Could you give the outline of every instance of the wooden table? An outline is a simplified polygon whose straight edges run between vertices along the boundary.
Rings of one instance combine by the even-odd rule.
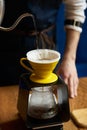
[[[78,96],[77,97],[73,99],[69,99],[70,105],[70,111],[72,111],[76,109],[85,108],[87,108],[87,78],[81,78],[79,81],[78,94]],[[70,121],[64,124],[64,130],[87,130],[87,128],[83,129],[84,128],[77,128],[71,119]]]
[[[0,126],[2,130],[27,130],[24,123],[20,117],[20,115],[18,113],[17,107],[18,91],[18,85],[14,85],[12,86],[6,86],[2,87],[1,85],[0,90]],[[70,105],[70,111],[71,111],[78,108],[87,108],[87,78],[81,78],[79,84],[78,91],[78,95],[77,97],[73,99],[69,99]],[[64,124],[64,130],[87,130],[87,128],[85,129],[81,128],[77,128],[77,125],[76,127],[72,120],[69,121],[65,123]]]

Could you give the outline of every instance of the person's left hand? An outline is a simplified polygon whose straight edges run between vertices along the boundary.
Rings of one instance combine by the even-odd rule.
[[[78,84],[79,82],[76,68],[75,63],[75,61],[71,59],[64,59],[58,69],[58,70],[57,74],[61,76],[62,78],[68,86],[69,94],[71,98],[75,98],[73,97],[77,96],[77,92]]]

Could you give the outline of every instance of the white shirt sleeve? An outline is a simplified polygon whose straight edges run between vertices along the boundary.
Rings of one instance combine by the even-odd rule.
[[[87,6],[86,1],[87,0],[63,0],[63,2],[65,5],[65,19],[70,19],[78,21],[82,23],[84,23],[85,19],[85,10]],[[77,27],[72,25],[65,25],[65,28],[71,28],[81,32],[82,30],[82,28],[81,27]]]

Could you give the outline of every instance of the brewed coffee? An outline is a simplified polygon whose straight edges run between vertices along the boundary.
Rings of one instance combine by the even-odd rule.
[[[33,88],[33,90],[31,94],[30,95],[28,103],[29,103],[28,108],[28,115],[34,118],[41,119],[48,119],[54,117],[57,113],[57,107],[56,102],[54,96],[55,96],[52,92],[50,86],[49,87],[47,86],[45,87]]]

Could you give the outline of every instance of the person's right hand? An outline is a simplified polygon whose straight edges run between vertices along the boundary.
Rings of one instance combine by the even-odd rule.
[[[58,69],[57,74],[60,75],[65,82],[68,86],[69,94],[70,97],[73,98],[76,96],[77,96],[77,92],[78,84],[79,82],[76,68],[75,63],[75,61],[71,59],[64,59]]]

